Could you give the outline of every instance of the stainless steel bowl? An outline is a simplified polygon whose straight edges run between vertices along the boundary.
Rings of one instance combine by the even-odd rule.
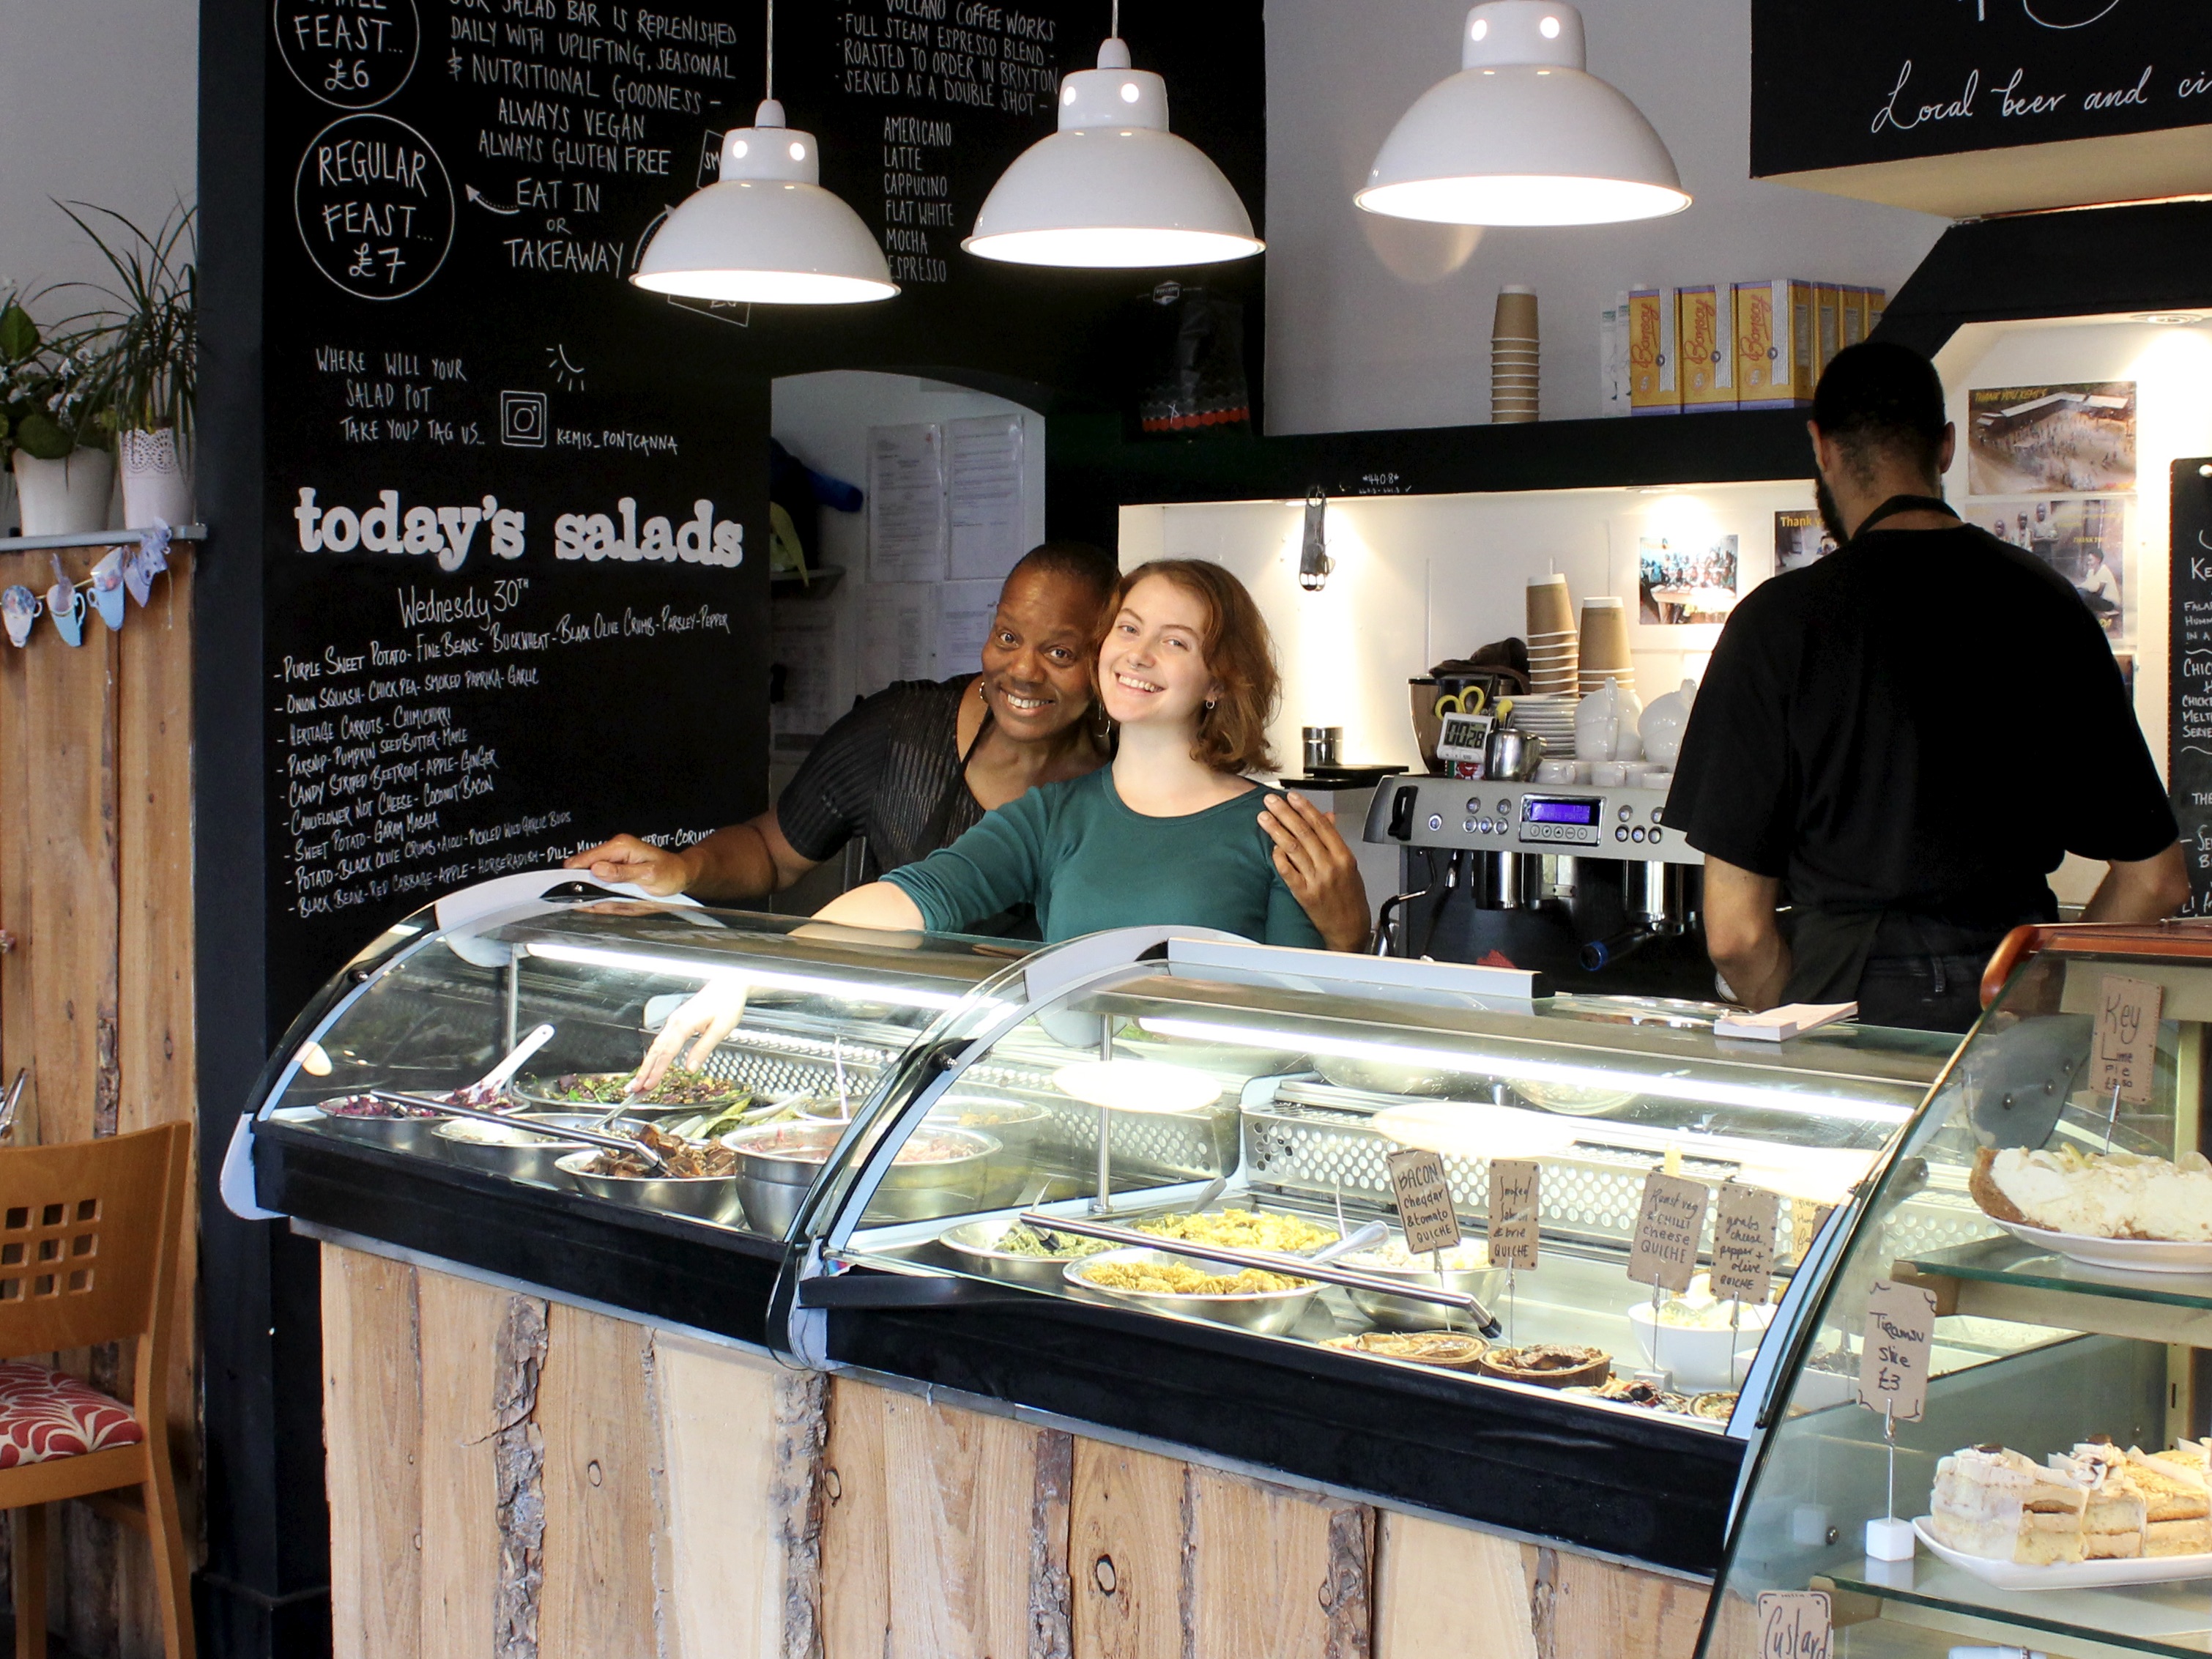
[[[1103,1251],[1083,1256],[1039,1256],[997,1249],[995,1242],[1017,1224],[1001,1220],[984,1220],[963,1224],[939,1236],[939,1242],[966,1267],[1007,1281],[1042,1290],[1057,1291],[1065,1288],[1064,1268],[1072,1261],[1094,1259]]]
[[[1357,1254],[1338,1259],[1336,1265],[1372,1277],[1473,1296],[1488,1306],[1504,1279],[1503,1269],[1490,1267],[1447,1268],[1441,1279],[1426,1267],[1401,1268],[1374,1264]],[[1456,1311],[1432,1303],[1346,1287],[1346,1293],[1360,1313],[1379,1328],[1403,1332],[1437,1330],[1470,1323]],[[1403,1243],[1395,1237],[1386,1243]]]
[[[1096,1284],[1082,1270],[1106,1263],[1181,1264],[1211,1273],[1229,1274],[1237,1270],[1170,1252],[1129,1249],[1114,1250],[1067,1262],[1061,1270],[1063,1283],[1089,1295],[1123,1302],[1151,1311],[1203,1318],[1265,1334],[1284,1334],[1297,1327],[1323,1286],[1316,1280],[1289,1291],[1210,1295],[1153,1292],[1121,1290]]]
[[[587,1147],[588,1142],[558,1138],[558,1130],[600,1127],[603,1115],[591,1113],[515,1113],[510,1120],[511,1133],[503,1137],[500,1129],[476,1120],[452,1119],[436,1121],[432,1133],[447,1158],[456,1163],[526,1182],[553,1188],[572,1187],[571,1178],[556,1166],[567,1153]],[[645,1125],[635,1119],[619,1119],[605,1126],[604,1133],[635,1136]]]
[[[926,1121],[931,1129],[975,1130],[999,1140],[1000,1151],[991,1158],[983,1174],[979,1205],[985,1208],[1002,1208],[1017,1203],[1039,1166],[1042,1145],[1053,1127],[1053,1113],[1042,1104],[1006,1097],[964,1093],[948,1097],[932,1110]]]
[[[1313,1056],[1314,1066],[1328,1081],[1339,1086],[1382,1094],[1402,1096],[1443,1096],[1462,1074],[1418,1065],[1320,1053]]]
[[[444,1149],[432,1136],[432,1131],[439,1125],[453,1121],[443,1115],[407,1118],[359,1116],[320,1112],[320,1121],[334,1133],[365,1143],[425,1157],[440,1157]]]
[[[537,1112],[565,1113],[610,1109],[617,1102],[592,1103],[559,1097],[550,1091],[558,1079],[541,1076],[520,1079],[509,1086],[508,1092],[514,1099]],[[696,1115],[707,1109],[698,1103],[664,1104],[633,1101],[623,1102],[624,1116],[661,1124],[671,1119]],[[732,1094],[751,1094],[755,1091],[733,1085]],[[592,1076],[626,1076],[626,1073],[585,1073]]]
[[[972,1131],[927,1126],[916,1131],[871,1200],[865,1218],[869,1224],[930,1219],[979,1210],[991,1160],[1002,1152],[996,1137]],[[721,1137],[721,1144],[739,1154],[738,1182],[746,1211],[755,1227],[780,1236],[787,1231],[847,1126],[839,1123],[801,1124],[741,1129]],[[961,1155],[951,1158],[908,1159],[914,1139],[924,1135],[954,1145]]]
[[[555,1167],[584,1193],[609,1200],[648,1209],[685,1215],[726,1225],[744,1225],[750,1219],[744,1209],[737,1180],[734,1176],[677,1177],[663,1176],[614,1176],[592,1173],[587,1167],[602,1155],[599,1148],[586,1148],[561,1156]]]

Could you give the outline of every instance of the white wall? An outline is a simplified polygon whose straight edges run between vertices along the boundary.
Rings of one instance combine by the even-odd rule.
[[[1597,310],[1634,280],[1674,284],[1795,276],[1897,289],[1946,226],[1932,216],[1747,180],[1750,86],[1749,0],[1579,0],[1589,41],[1589,70],[1627,94],[1668,145],[1694,205],[1675,217],[1613,228],[1471,230],[1408,224],[1361,213],[1350,200],[1394,123],[1419,94],[1459,68],[1459,35],[1468,0],[1270,0],[1267,9],[1269,160],[1267,424],[1271,432],[1292,433],[1480,422],[1488,420],[1488,341],[1497,289],[1506,283],[1534,285],[1542,310],[1544,415],[1553,419],[1596,415]]]
[[[1639,540],[1650,534],[1696,543],[1735,534],[1744,592],[1773,572],[1773,514],[1810,506],[1810,488],[1799,480],[1657,490],[1613,489],[1337,499],[1328,506],[1328,548],[1337,567],[1322,591],[1307,593],[1297,580],[1304,507],[1278,501],[1123,507],[1119,557],[1125,568],[1158,556],[1200,556],[1225,565],[1249,586],[1274,635],[1285,683],[1283,707],[1271,733],[1278,760],[1297,766],[1302,724],[1344,726],[1346,761],[1418,764],[1407,684],[1436,662],[1526,629],[1525,588],[1529,576],[1564,573],[1572,598],[1620,595],[1636,617]],[[1702,671],[1718,627],[1644,628],[1631,623],[1638,693],[1645,702]]]
[[[1024,483],[1027,547],[1044,540],[1046,424],[1044,416],[1002,398],[929,380],[865,371],[830,371],[777,379],[772,387],[771,432],[793,454],[813,468],[866,489],[869,428],[1002,414],[1025,416]],[[847,571],[829,599],[777,600],[777,623],[824,608],[835,621],[835,642],[830,658],[833,706],[839,713],[849,708],[854,697],[880,689],[891,676],[890,669],[866,659],[862,623],[867,584],[867,511],[855,513],[821,512],[822,562]],[[957,665],[939,666],[937,678],[959,672]]]
[[[150,232],[180,197],[189,204],[195,194],[198,9],[195,0],[0,0],[0,293],[65,282],[103,280],[105,263],[49,198],[89,202],[120,211]],[[95,296],[64,293],[33,307],[42,322],[98,303]],[[12,485],[0,474],[0,533],[16,522]]]

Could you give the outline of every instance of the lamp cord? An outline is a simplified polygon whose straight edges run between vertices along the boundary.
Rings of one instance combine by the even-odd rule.
[[[1119,24],[1119,10],[1120,0],[1111,0],[1111,35],[1115,38],[1120,38]]]
[[[770,100],[774,99],[775,38],[774,28],[775,0],[767,0],[766,12],[767,17],[765,98]]]

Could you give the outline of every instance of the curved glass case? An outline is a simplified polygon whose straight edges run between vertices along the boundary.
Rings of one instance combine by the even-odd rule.
[[[341,1141],[441,1169],[461,1168],[519,1185],[693,1220],[778,1242],[883,1076],[931,1024],[963,1007],[1023,951],[993,940],[855,933],[788,919],[622,898],[573,882],[538,897],[471,890],[398,924],[368,947],[289,1035],[258,1114],[260,1129]],[[504,1083],[478,1086],[488,1073],[541,1032],[543,1037]],[[664,1038],[669,1069],[641,1092],[631,1082]]]
[[[1094,1308],[1255,1340],[1271,1364],[1349,1364],[1370,1380],[1391,1373],[1668,1419],[1715,1434],[1750,1432],[1747,1410],[1794,1314],[1796,1271],[1833,1207],[1846,1201],[1917,1109],[1952,1048],[1949,1037],[1842,1026],[1779,1044],[1716,1037],[1711,1007],[1609,998],[1534,997],[1527,975],[1177,938],[1144,960],[1092,939],[1038,952],[988,1001],[971,1000],[931,1034],[939,1061],[900,1078],[850,1147],[851,1176],[824,1185],[805,1218],[796,1351],[822,1358],[806,1309],[865,1297],[895,1306],[901,1291],[823,1287],[857,1269],[1025,1297],[1058,1318]],[[1779,1221],[1771,1297],[1743,1304],[1654,1291],[1626,1273],[1646,1180],[1679,1174],[1707,1196],[1756,1188]],[[1391,1156],[1412,1149],[1437,1152],[1463,1242],[1446,1254],[1410,1251],[1395,1204]],[[1541,1238],[1536,1266],[1504,1270],[1486,1256],[1493,1164],[1506,1158],[1536,1167]],[[951,1305],[957,1294],[909,1285],[913,1304]],[[1708,1202],[1697,1249],[1710,1261],[1717,1206]],[[1316,1254],[1356,1233],[1353,1249],[1330,1261]]]
[[[2188,927],[2044,929],[1886,1164],[1796,1343],[1708,1620],[1701,1651],[1719,1659],[1761,1659],[1785,1626],[1829,1620],[1836,1654],[1936,1656],[1960,1652],[2201,1655],[2212,1650],[2212,1535],[2207,1518],[2205,1353],[2212,1343],[2212,1169],[2202,1158],[2207,1021],[2212,1021],[2212,933]],[[1914,1357],[1925,1352],[1925,1408],[1899,1421],[1892,1383],[1910,1401]]]

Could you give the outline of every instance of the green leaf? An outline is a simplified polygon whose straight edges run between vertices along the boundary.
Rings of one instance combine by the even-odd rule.
[[[37,328],[29,315],[20,304],[11,301],[0,313],[0,360],[17,362],[27,357],[39,349],[40,342]]]
[[[42,411],[34,411],[23,417],[16,431],[15,440],[16,446],[35,459],[51,460],[65,459],[76,447],[74,438],[48,415]]]

